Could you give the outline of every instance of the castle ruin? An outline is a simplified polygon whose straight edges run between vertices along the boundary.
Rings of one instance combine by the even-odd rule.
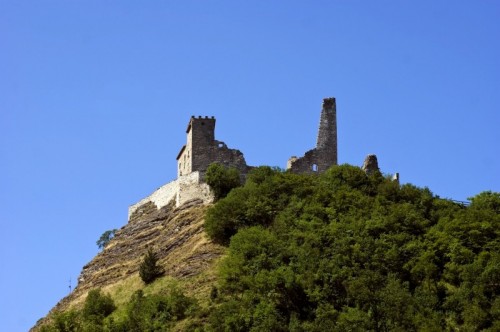
[[[215,163],[219,163],[227,167],[234,167],[238,169],[241,174],[245,175],[251,167],[248,166],[241,151],[235,149],[231,149],[223,142],[215,139],[215,128],[216,120],[212,115],[211,117],[205,116],[191,117],[186,130],[187,138],[187,142],[181,149],[177,156],[177,179],[164,185],[147,197],[135,204],[130,206],[128,215],[129,223],[139,219],[141,215],[149,213],[152,208],[160,209],[174,202],[176,207],[193,200],[200,200],[206,204],[213,201],[213,196],[208,185],[203,181],[205,172],[210,164]]]
[[[191,116],[186,130],[187,142],[180,150],[177,156],[177,179],[157,189],[154,193],[129,207],[129,222],[140,219],[141,214],[149,213],[152,208],[160,209],[170,204],[175,204],[177,207],[189,201],[200,200],[206,204],[213,201],[213,196],[208,185],[204,181],[204,175],[209,165],[213,163],[219,163],[227,167],[233,167],[239,170],[244,177],[252,167],[247,165],[243,153],[235,149],[230,149],[225,143],[215,139],[215,130],[216,118],[206,116]],[[336,102],[335,98],[324,98],[322,107],[316,147],[308,151],[300,159],[294,156],[289,159],[287,165],[287,170],[297,173],[322,173],[332,166],[337,164],[337,135]],[[369,164],[363,167],[367,173],[375,171],[378,167],[376,156],[372,155]]]

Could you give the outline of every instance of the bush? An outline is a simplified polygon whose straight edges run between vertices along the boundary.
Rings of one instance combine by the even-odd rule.
[[[127,308],[125,320],[119,324],[122,330],[127,331],[162,331],[169,330],[171,323],[183,319],[188,315],[189,309],[196,305],[196,301],[186,296],[177,288],[171,287],[166,295],[158,294],[154,294],[145,296],[142,290],[139,290],[133,294]]]
[[[94,289],[89,292],[86,299],[82,313],[82,316],[85,321],[89,321],[98,323],[102,323],[103,319],[111,314],[116,308],[112,299],[109,295],[102,294],[100,289]]]
[[[84,307],[80,310],[71,309],[67,311],[54,314],[52,323],[41,327],[41,332],[67,332],[90,331],[96,332],[99,331],[104,331],[106,325],[105,318],[109,316],[116,308],[116,307],[110,295],[102,294],[100,289],[94,289],[89,292],[85,301]]]
[[[41,327],[41,332],[74,332],[81,331],[82,323],[79,311],[73,309],[65,312],[59,312],[54,315],[53,320],[51,325],[45,325]]]
[[[216,200],[226,197],[229,192],[233,189],[241,185],[240,174],[237,169],[232,167],[228,168],[222,165],[217,163],[212,163],[208,168],[205,175],[205,181],[210,187],[214,195]]]
[[[139,271],[140,276],[143,281],[147,284],[152,282],[164,274],[164,269],[157,265],[158,259],[155,253],[149,248],[140,266]]]

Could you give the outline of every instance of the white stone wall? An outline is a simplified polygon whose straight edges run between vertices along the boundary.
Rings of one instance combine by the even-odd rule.
[[[195,199],[201,199],[206,204],[213,202],[214,198],[209,186],[201,180],[201,176],[200,172],[196,171],[188,175],[181,177],[177,180],[179,184],[179,189],[177,195],[176,206],[180,206],[186,202]]]
[[[201,199],[206,204],[213,202],[213,196],[208,185],[201,181],[201,174],[198,172],[193,172],[184,176],[180,176],[177,180],[170,182],[159,188],[149,196],[130,206],[128,212],[128,219],[141,206],[146,203],[152,202],[156,205],[157,209],[160,209],[168,204],[171,200],[175,198],[177,207],[192,199]]]

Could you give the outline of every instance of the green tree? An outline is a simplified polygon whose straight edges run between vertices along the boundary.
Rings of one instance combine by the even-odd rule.
[[[184,295],[177,287],[173,286],[159,294],[153,294],[145,296],[142,290],[135,291],[126,307],[126,318],[118,324],[120,330],[127,331],[168,331],[173,322],[186,318],[191,309],[196,306],[196,301],[193,299]]]
[[[208,210],[205,221],[205,229],[212,240],[230,246],[219,268],[218,297],[208,318],[209,331],[258,331],[262,330],[289,331],[383,331],[498,330],[500,315],[500,267],[500,197],[498,193],[486,192],[473,197],[469,207],[435,197],[429,189],[406,184],[401,186],[380,175],[368,176],[357,167],[342,164],[316,176],[282,173],[266,167],[257,168],[250,173],[244,186],[234,190]]]
[[[233,189],[237,187],[241,186],[240,173],[236,168],[232,167],[225,167],[224,165],[217,163],[212,163],[207,169],[205,176],[205,181],[210,187],[214,195],[216,200],[226,197],[229,192]]]
[[[150,248],[149,248],[143,260],[140,265],[139,269],[139,273],[142,280],[147,284],[151,283],[156,279],[164,274],[163,268],[157,265],[158,258],[155,252]]]
[[[100,249],[104,249],[108,244],[111,239],[114,238],[117,229],[112,229],[114,230],[108,230],[104,232],[96,243],[99,248]]]
[[[52,324],[41,326],[41,332],[77,332],[82,330],[82,320],[80,311],[73,309],[71,309],[65,312],[58,312],[54,314]]]
[[[82,316],[85,321],[101,325],[105,317],[109,316],[116,308],[115,304],[110,296],[102,293],[100,289],[96,289],[89,291],[82,312]]]

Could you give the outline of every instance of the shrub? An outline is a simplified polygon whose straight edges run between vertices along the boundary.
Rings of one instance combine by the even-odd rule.
[[[241,185],[240,174],[237,169],[232,167],[228,168],[222,165],[223,164],[213,163],[208,168],[205,175],[205,181],[210,187],[214,195],[216,200],[226,197],[229,192],[233,189]]]
[[[147,284],[151,283],[159,277],[164,274],[164,269],[157,265],[158,258],[151,248],[149,248],[140,266],[139,271],[140,276],[143,281]]]
[[[185,318],[188,314],[191,308],[196,305],[196,301],[184,295],[179,289],[173,287],[169,289],[167,294],[154,294],[145,296],[142,290],[136,291],[132,296],[126,311],[126,319],[120,323],[122,330],[127,331],[163,331],[168,330],[172,323]]]
[[[109,295],[102,294],[100,289],[94,289],[89,292],[86,299],[82,313],[83,319],[87,321],[100,322],[106,317],[110,315],[116,308],[112,299]]]
[[[52,324],[41,326],[41,332],[73,332],[80,331],[82,327],[80,312],[76,310],[72,309],[65,312],[59,312],[54,315],[53,319]]]

